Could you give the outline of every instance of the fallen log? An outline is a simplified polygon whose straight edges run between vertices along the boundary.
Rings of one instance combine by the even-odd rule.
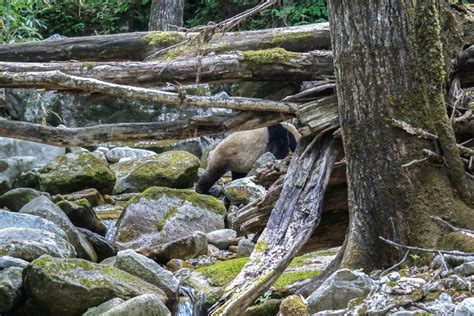
[[[280,48],[270,49],[270,50],[235,52],[218,55],[211,55],[200,58],[183,58],[167,61],[145,62],[73,62],[31,63],[17,62],[0,62],[0,70],[11,72],[43,72],[59,70],[63,73],[82,77],[93,78],[113,83],[138,86],[154,86],[167,82],[176,82],[184,83],[195,82],[197,78],[202,82],[235,81],[258,81],[289,80],[322,80],[327,76],[333,76],[333,63],[331,51],[314,51],[306,53],[299,53],[289,52]]]
[[[28,140],[58,146],[70,147],[94,145],[105,142],[143,140],[156,140],[183,139],[206,135],[213,135],[268,126],[285,119],[280,113],[255,113],[247,111],[219,117],[215,116],[210,117],[169,122],[108,124],[79,128],[55,127],[18,121],[0,120],[0,136]]]
[[[129,60],[142,61],[152,53],[182,42],[197,35],[199,33],[173,32],[137,32],[111,35],[76,37],[57,40],[31,42],[25,43],[0,45],[0,61],[29,62],[41,62],[74,60],[89,61],[122,61]],[[200,47],[200,52],[205,54],[212,52],[220,53],[233,51],[258,50],[278,47],[295,52],[303,52],[321,49],[330,49],[329,26],[327,22],[307,25],[262,30],[238,32],[229,32],[222,34],[215,34],[206,47]]]
[[[225,290],[225,293],[221,299],[210,311],[210,315],[237,315],[242,312],[257,298],[270,287],[287,266],[295,254],[299,252],[310,237],[321,218],[323,196],[328,183],[332,168],[340,147],[333,138],[332,133],[328,132],[316,143],[312,145],[310,149],[306,148],[311,139],[302,137],[292,158],[281,195],[271,214],[268,224],[259,239],[249,261],[240,273]]]
[[[232,98],[224,98],[204,97],[188,95],[183,91],[176,93],[166,92],[158,90],[114,84],[94,79],[68,75],[58,71],[50,71],[48,72],[36,72],[20,73],[4,72],[0,73],[0,87],[29,88],[43,88],[55,90],[66,90],[78,92],[95,92],[117,97],[125,97],[162,103],[168,105],[173,105],[203,107],[205,108],[212,107],[224,108],[245,111],[263,111],[276,112],[290,114],[296,112],[296,104],[287,102],[281,102],[258,99],[236,97]]]

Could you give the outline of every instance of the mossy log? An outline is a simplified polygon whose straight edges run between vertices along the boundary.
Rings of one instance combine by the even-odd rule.
[[[79,62],[75,61],[65,62],[37,63],[9,62],[0,62],[0,70],[11,72],[44,72],[57,70],[70,75],[97,79],[114,83],[139,86],[154,86],[168,82],[193,83],[197,81],[201,82],[236,81],[258,81],[289,80],[320,80],[333,75],[333,66],[332,53],[328,51],[314,51],[306,53],[300,53],[290,52],[281,48],[263,50],[227,53],[216,55],[210,55],[202,57],[180,58],[172,60],[148,62]]]
[[[175,32],[137,32],[120,34],[69,38],[59,40],[41,41],[16,44],[8,44],[0,45],[0,61],[33,62],[66,61],[70,60],[91,61],[123,61],[127,60],[142,61],[153,52],[158,51],[187,40],[197,35],[197,33]],[[303,52],[320,49],[330,49],[329,27],[328,22],[308,25],[240,32],[229,32],[222,34],[215,34],[206,47],[194,47],[194,53],[199,52],[203,53],[212,52],[220,53],[224,52],[250,50],[258,50],[279,47],[295,52]]]

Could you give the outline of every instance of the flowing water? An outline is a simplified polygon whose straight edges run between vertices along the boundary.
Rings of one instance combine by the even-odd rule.
[[[185,285],[181,285],[180,288],[180,302],[179,300],[176,316],[192,316],[193,314],[193,310],[195,299],[194,290],[190,287]]]

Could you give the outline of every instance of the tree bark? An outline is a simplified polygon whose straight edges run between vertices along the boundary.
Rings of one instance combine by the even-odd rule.
[[[149,31],[169,31],[177,28],[183,26],[184,0],[153,0],[151,4],[151,8],[149,22]]]
[[[52,41],[42,41],[14,44],[8,44],[0,45],[0,61],[25,62],[42,62],[75,60],[80,61],[123,61],[127,60],[142,61],[151,53],[179,43],[197,35],[199,33],[171,32],[138,32],[110,35],[78,37]],[[201,53],[210,52],[222,53],[234,51],[259,50],[279,47],[294,52],[303,52],[318,50],[330,49],[329,26],[326,22],[302,26],[298,26],[261,30],[215,34],[206,47],[201,47]]]
[[[463,166],[445,106],[445,65],[441,42],[439,8],[435,0],[409,1],[372,0],[368,1],[331,0],[329,6],[332,40],[334,52],[339,114],[346,157],[349,194],[350,224],[342,266],[358,267],[368,270],[389,265],[399,258],[400,254],[380,241],[379,236],[405,244],[423,247],[436,247],[441,237],[440,230],[430,216],[437,215],[466,227],[472,227],[473,205],[471,191],[473,186],[464,175]],[[439,144],[410,134],[392,124],[394,119],[409,123],[439,136]],[[435,151],[437,147],[442,148],[437,152],[443,155],[446,165],[437,165],[423,159],[423,149]],[[409,164],[418,160],[423,160],[419,163]]]
[[[333,76],[333,63],[331,51],[316,51],[305,53],[294,53],[278,49],[276,50],[237,52],[216,55],[205,56],[201,58],[196,57],[166,61],[148,62],[101,62],[97,63],[87,62],[60,62],[42,63],[0,62],[0,70],[11,72],[41,72],[58,70],[66,74],[97,79],[114,83],[139,86],[154,86],[168,82],[176,82],[184,83],[195,82],[198,77],[200,82],[237,81],[269,81],[285,79],[286,80],[322,80],[326,77]],[[262,56],[257,58],[252,56]]]

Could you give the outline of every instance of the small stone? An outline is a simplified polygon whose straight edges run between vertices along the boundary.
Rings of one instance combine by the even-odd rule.
[[[234,252],[232,253],[237,253],[238,251],[238,246],[229,246],[229,251]]]
[[[283,300],[280,306],[280,314],[278,315],[285,316],[307,316],[308,314],[308,308],[307,303],[305,299],[299,295],[290,295]]]
[[[107,230],[105,225],[99,219],[88,200],[84,199],[81,199],[74,202],[68,201],[61,201],[57,204],[67,216],[75,226],[87,229],[100,235],[105,236]]]
[[[99,262],[105,259],[116,255],[117,251],[116,247],[113,243],[102,236],[98,234],[83,228],[78,228],[79,231],[84,235],[87,240],[93,247],[97,255],[97,261]]]
[[[210,244],[208,244],[208,254],[212,256],[218,256],[220,254],[221,250],[215,246]]]
[[[469,261],[471,262],[467,262],[459,266],[454,269],[454,272],[461,275],[466,276],[474,275],[474,261]]]
[[[89,308],[82,316],[99,316],[104,315],[104,313],[126,301],[124,300],[119,298],[115,298],[101,304],[98,306]]]
[[[25,268],[29,263],[26,261],[21,259],[8,256],[1,256],[0,259],[0,270],[3,270],[12,267],[16,267]]]
[[[206,235],[202,232],[196,232],[191,235],[183,237],[171,242],[161,245],[160,245],[155,248],[147,248],[145,255],[152,258],[157,261],[165,263],[174,258],[181,259],[189,259],[194,258],[198,256],[207,254],[208,248],[207,240]]]
[[[455,274],[453,274],[445,278],[440,281],[444,286],[446,288],[455,289],[453,290],[460,291],[469,291],[469,283],[465,280],[459,276]]]
[[[12,310],[20,301],[23,295],[22,286],[22,274],[23,268],[17,267],[10,267],[0,271],[0,313],[6,313]]]
[[[213,231],[206,235],[209,244],[213,245],[220,249],[227,249],[231,243],[233,239],[237,237],[237,232],[231,229],[223,229],[219,230]]]
[[[454,316],[470,316],[474,315],[474,297],[470,297],[465,299],[460,303],[458,305],[455,309],[454,314]]]
[[[251,240],[246,238],[243,238],[239,241],[238,246],[237,253],[239,257],[249,257],[253,251],[255,247],[255,245]]]
[[[256,184],[249,178],[241,178],[243,179],[238,179],[231,182],[224,187],[224,193],[226,197],[230,200],[232,204],[247,204],[265,195],[266,191],[264,187]]]
[[[179,259],[171,259],[166,263],[166,267],[169,271],[174,272],[187,267],[189,267],[191,266],[184,261],[185,260]]]

